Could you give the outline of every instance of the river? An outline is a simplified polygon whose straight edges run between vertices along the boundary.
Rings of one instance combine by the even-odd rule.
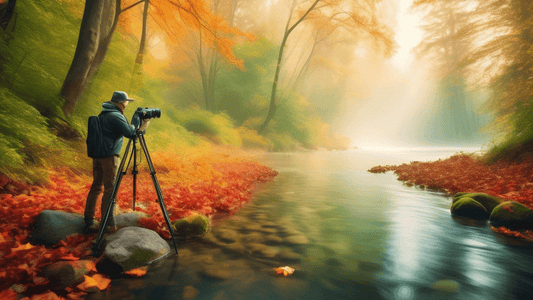
[[[449,211],[451,199],[443,194],[405,186],[391,173],[373,174],[366,171],[373,166],[406,163],[414,160],[423,161],[448,157],[460,149],[429,148],[387,150],[382,149],[329,152],[289,153],[269,153],[257,157],[260,161],[278,171],[279,175],[272,181],[257,187],[252,200],[233,216],[214,221],[213,230],[202,239],[180,242],[178,257],[173,254],[153,265],[145,277],[137,279],[115,278],[109,291],[86,295],[87,299],[376,299],[411,300],[420,299],[533,299],[533,248],[531,243],[503,236],[492,232],[487,224],[465,224],[451,218]],[[295,273],[287,277],[274,275],[274,267],[288,266],[295,269]]]

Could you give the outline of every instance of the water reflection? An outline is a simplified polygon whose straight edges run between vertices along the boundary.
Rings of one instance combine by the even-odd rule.
[[[493,234],[486,224],[469,224],[450,218],[449,207],[451,200],[439,194],[404,186],[391,174],[370,174],[366,169],[379,164],[397,164],[414,160],[409,157],[360,152],[269,154],[260,159],[281,173],[273,181],[257,190],[253,200],[236,215],[219,221],[209,235],[200,240],[181,243],[179,247],[179,258],[171,257],[152,267],[146,277],[137,281],[115,280],[108,294],[123,299],[400,299],[528,299],[533,286],[532,247],[521,242],[507,243],[510,239]],[[274,277],[273,268],[286,265],[296,269],[295,273],[288,277]],[[100,294],[87,295],[86,299],[107,299]]]

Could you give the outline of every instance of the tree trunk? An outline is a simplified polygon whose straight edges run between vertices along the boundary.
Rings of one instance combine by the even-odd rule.
[[[199,32],[199,49],[197,53],[196,53],[198,65],[198,68],[200,75],[202,83],[203,96],[204,100],[205,108],[207,111],[211,111],[211,107],[209,99],[208,81],[208,77],[203,57],[203,53],[202,46],[203,46],[202,39],[202,34],[200,30]]]
[[[139,49],[136,60],[137,65],[138,64],[142,64],[143,60],[143,57],[146,51],[146,45],[147,33],[148,29],[147,28],[148,14],[149,4],[150,4],[149,0],[145,0],[144,2],[143,19],[143,24],[141,37]]]
[[[8,4],[0,10],[0,27],[6,30],[11,19],[14,13],[16,2],[16,0],[10,0],[6,3]]]
[[[66,100],[62,109],[65,116],[71,116],[82,95],[87,83],[92,76],[99,68],[103,62],[113,35],[118,19],[120,12],[120,0],[87,0],[85,4],[84,14],[82,20],[77,46],[73,60],[60,92],[60,96]]]
[[[281,63],[285,46],[288,38],[290,34],[307,16],[315,7],[320,0],[315,0],[315,1],[302,17],[293,25],[289,29],[290,22],[292,15],[296,2],[293,0],[291,9],[285,30],[284,36],[279,51],[275,74],[271,92],[271,97],[268,114],[265,120],[258,130],[259,134],[263,131],[272,119],[274,117],[277,106],[276,103],[276,93],[279,76],[281,68]]]
[[[140,43],[133,69],[132,74],[130,85],[130,92],[134,92],[138,90],[142,85],[142,67],[144,56],[146,52],[146,43],[148,31],[147,23],[148,21],[149,11],[148,13],[150,3],[149,0],[144,0],[143,17],[141,34]]]

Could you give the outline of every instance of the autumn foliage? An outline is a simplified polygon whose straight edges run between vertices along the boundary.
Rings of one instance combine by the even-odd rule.
[[[377,173],[392,171],[398,176],[398,180],[403,181],[406,185],[423,187],[432,190],[441,191],[451,195],[457,192],[478,192],[485,193],[511,201],[517,201],[533,210],[533,160],[525,159],[521,162],[501,161],[488,165],[484,163],[481,157],[460,153],[446,159],[429,162],[413,162],[396,166],[378,166],[371,168],[368,172]],[[494,229],[494,231],[516,237],[526,237],[533,238],[533,234],[527,232],[523,233],[514,232],[504,228]]]
[[[7,178],[2,178],[2,189],[4,193],[0,195],[0,280],[0,299],[16,299],[16,294],[10,288],[15,283],[23,285],[23,290],[37,289],[47,284],[47,279],[38,276],[43,267],[61,260],[89,259],[91,242],[96,235],[78,235],[72,236],[51,248],[27,243],[31,225],[37,215],[43,210],[60,210],[73,213],[83,214],[86,197],[92,181],[90,176],[76,174],[67,169],[50,170],[50,180],[47,186],[29,186],[23,193],[5,193],[15,189]],[[171,153],[155,152],[152,157],[163,194],[169,217],[173,221],[186,216],[189,212],[194,211],[210,216],[235,213],[245,203],[249,200],[255,183],[267,181],[278,173],[252,160],[235,157],[228,153],[201,152],[194,155],[181,156]],[[143,226],[154,230],[168,239],[170,235],[159,206],[151,177],[148,170],[141,168],[146,164],[143,160],[140,165],[140,173],[137,181],[136,210],[147,213],[149,217],[141,220]],[[117,199],[118,211],[125,212],[132,211],[132,188],[131,167],[121,185]],[[105,278],[95,273],[85,284],[94,287],[100,287],[106,282]],[[71,299],[82,292],[79,287],[68,295]],[[140,276],[140,272],[132,275]],[[47,297],[45,292],[42,297]]]
[[[489,165],[485,164],[480,157],[464,154],[456,154],[446,159],[429,162],[413,162],[396,166],[379,166],[373,167],[369,171],[375,173],[393,171],[398,176],[398,180],[402,181],[409,186],[421,186],[433,190],[443,191],[450,195],[459,192],[482,192],[505,199],[519,202],[533,209],[533,160],[527,159],[519,163],[507,161],[502,161]]]
[[[150,0],[150,15],[148,27],[152,38],[156,36],[165,40],[166,44],[171,47],[181,44],[190,30],[201,32],[203,40],[212,48],[216,50],[232,64],[243,69],[243,61],[234,55],[232,48],[237,42],[237,38],[245,38],[252,41],[255,37],[250,33],[245,33],[236,28],[229,25],[222,16],[216,13],[207,1],[199,0],[178,1],[172,0]],[[121,16],[122,25],[121,29],[128,33],[131,33],[137,36],[141,31],[142,24],[138,20],[142,18],[142,11],[139,9],[125,9],[133,6],[137,6],[138,1],[132,0],[125,0],[122,8],[124,13]],[[137,8],[143,7],[139,5]]]

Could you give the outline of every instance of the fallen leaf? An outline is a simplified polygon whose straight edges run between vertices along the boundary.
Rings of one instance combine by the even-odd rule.
[[[70,255],[60,257],[60,259],[65,260],[71,261],[75,261],[79,260],[79,257],[76,257],[71,254],[68,254]]]
[[[99,290],[99,288],[98,283],[96,279],[90,276],[84,275],[85,279],[84,282],[80,283],[77,287],[81,290],[85,292],[95,292]]]
[[[33,278],[33,283],[37,285],[44,285],[48,283],[50,281],[47,278],[43,277],[36,276],[34,277]]]
[[[91,260],[90,260],[86,262],[85,266],[89,272],[92,271],[97,271],[95,262]]]
[[[49,291],[42,294],[34,295],[31,296],[30,300],[59,300],[61,299],[58,295],[51,291]]]
[[[296,270],[290,267],[287,266],[283,267],[279,267],[275,269],[276,276],[277,275],[283,275],[285,276],[292,275],[294,272]]]
[[[502,208],[512,213],[513,211],[514,213],[513,208],[512,204],[505,204],[507,205],[503,205]]]
[[[132,269],[128,271],[123,272],[125,273],[125,274],[133,276],[138,277],[144,276],[147,272],[147,268],[145,267],[140,268]]]
[[[22,243],[20,246],[16,248],[12,248],[12,250],[13,252],[23,250],[27,250],[33,248],[34,246],[29,243],[25,244],[22,245]]]
[[[7,289],[0,292],[0,299],[10,300],[13,299],[13,300],[17,299],[18,294],[14,291],[10,289]]]
[[[87,294],[88,293],[81,291],[77,292],[73,292],[71,291],[67,294],[67,298],[72,300],[76,300],[83,299],[83,296]]]
[[[103,290],[107,288],[111,281],[111,279],[107,278],[100,274],[95,274],[93,277],[94,279],[97,283],[97,287],[101,290]]]
[[[100,274],[95,274],[95,275],[91,277],[91,276],[84,275],[85,279],[85,281],[79,284],[78,288],[84,291],[91,291],[95,289],[93,288],[98,288],[99,290],[103,290],[107,288],[111,280],[107,278]]]

